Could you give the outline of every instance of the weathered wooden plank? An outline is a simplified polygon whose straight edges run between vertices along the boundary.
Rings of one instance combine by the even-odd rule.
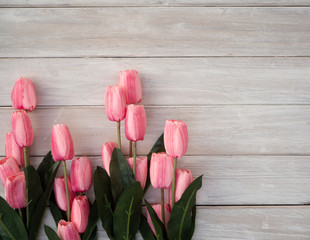
[[[198,193],[197,200],[197,204],[202,205],[249,205],[294,204],[309,204],[310,194],[309,186],[310,182],[310,157],[292,156],[293,157],[283,156],[187,156],[178,161],[178,168],[183,168],[191,170],[194,178],[204,174],[203,181],[203,186]],[[160,191],[154,189],[150,187],[145,197],[151,203],[160,203]],[[101,157],[88,157],[91,162],[93,173],[98,165],[102,167],[102,162]],[[36,168],[43,157],[34,157],[30,160]],[[93,202],[94,199],[93,190],[90,190],[87,194]],[[68,171],[70,172],[71,161],[67,161]],[[63,175],[63,169],[61,168],[58,173],[58,177]],[[3,188],[1,187],[1,196],[4,196]]]
[[[147,153],[163,130],[166,119],[177,119],[185,121],[188,125],[189,139],[188,155],[207,155],[228,154],[238,155],[251,154],[266,155],[275,154],[279,155],[290,154],[310,154],[310,126],[309,122],[310,116],[310,105],[270,106],[248,105],[250,106],[216,106],[188,107],[146,107],[147,125],[145,140],[137,143],[139,155]],[[30,114],[33,123],[35,135],[35,142],[31,149],[32,155],[43,155],[50,149],[50,141],[52,126],[57,123],[64,123],[69,126],[75,143],[76,154],[100,155],[102,143],[106,141],[116,140],[116,123],[108,121],[104,107],[57,107],[53,108],[39,108]],[[4,146],[4,134],[11,129],[10,118],[13,110],[9,108],[0,108],[0,137],[0,146]],[[122,128],[123,148],[126,153],[128,146]],[[0,155],[4,154],[4,148],[0,148]]]
[[[250,7],[234,8],[175,8],[137,8],[132,7],[128,8],[0,8],[0,57],[37,57],[116,56],[235,56],[310,56],[310,23],[309,19],[310,9],[301,7],[291,8],[280,7],[272,8],[254,8]]]
[[[309,227],[310,219],[310,206],[303,206],[301,207],[198,207],[197,212],[195,233],[192,239],[199,240],[225,240],[230,239],[247,240],[251,239],[268,240],[308,240],[310,233]],[[47,211],[45,216],[44,223],[56,229],[56,228],[49,211]],[[98,233],[99,239],[108,239],[100,223],[98,225]],[[47,239],[43,231],[40,232],[39,239]],[[140,234],[137,239],[142,240]]]
[[[0,105],[5,106],[11,105],[10,95],[15,81],[21,74],[32,79],[35,85],[39,105],[104,105],[104,93],[107,85],[117,84],[119,71],[131,68],[138,69],[143,87],[143,103],[147,105],[195,105],[218,104],[310,104],[310,82],[307,78],[310,74],[310,58],[228,58],[210,58],[137,58],[123,59],[116,58],[66,59],[59,58],[29,59],[0,59]]]

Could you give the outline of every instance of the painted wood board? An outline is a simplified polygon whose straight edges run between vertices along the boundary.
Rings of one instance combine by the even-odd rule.
[[[56,105],[104,105],[104,96],[107,85],[117,84],[119,71],[133,68],[138,70],[143,85],[143,104],[148,105],[166,106],[185,105],[230,104],[310,104],[310,98],[310,58],[291,57],[253,58],[209,57],[205,58],[92,58],[88,59],[78,58],[0,59],[0,106],[11,106],[10,95],[16,80],[22,75],[31,79],[34,83],[39,106]]]
[[[280,7],[274,8],[237,7],[231,8],[203,8],[195,7],[191,8],[175,7],[168,8],[132,7],[128,8],[0,8],[0,57],[103,57],[160,56],[164,57],[171,56],[310,56],[310,23],[309,18],[310,8],[297,7],[291,8]]]

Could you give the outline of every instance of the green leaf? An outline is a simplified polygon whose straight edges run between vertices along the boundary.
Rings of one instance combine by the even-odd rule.
[[[46,174],[55,163],[52,156],[51,151],[49,151],[45,156],[41,162],[37,170],[38,173],[40,177],[43,188],[45,188],[47,184],[49,179],[46,176]]]
[[[31,240],[35,240],[39,231],[39,229],[43,215],[47,205],[49,198],[51,194],[54,182],[60,163],[59,161],[58,163],[54,163],[46,173],[45,175],[48,180],[46,187],[43,194],[40,197],[36,205],[33,213],[31,218],[30,219],[30,226],[29,239]]]
[[[150,164],[152,153],[166,152],[164,145],[164,138],[162,133],[161,135],[157,140],[153,146],[151,150],[148,154],[147,156],[148,166],[148,171],[146,184],[144,190],[144,194],[145,194],[150,184],[150,174],[149,172],[150,168]]]
[[[102,226],[106,231],[109,237],[112,238],[114,237],[113,228],[113,219],[114,205],[111,188],[111,184],[110,179],[106,171],[101,167],[97,166],[97,168],[94,173],[94,189],[97,205],[98,210],[98,214],[102,222]]]
[[[125,189],[133,183],[135,182],[135,178],[134,177],[131,169],[125,157],[118,148],[115,148],[112,153],[112,155],[110,165],[110,175],[111,181],[113,198],[116,205],[118,199]]]
[[[191,239],[194,233],[195,229],[196,212],[196,205],[195,205],[192,210],[192,214],[191,218],[192,218],[191,226],[189,235],[189,239]]]
[[[56,227],[58,226],[58,222],[63,219],[66,219],[66,215],[64,211],[60,210],[56,203],[53,201],[48,202],[50,203],[50,210],[52,214],[53,218],[55,222]]]
[[[164,224],[162,222],[158,217],[156,213],[150,204],[145,200],[145,202],[148,212],[150,215],[154,228],[156,235],[156,239],[159,240],[163,240],[167,239],[167,236]]]
[[[83,235],[82,240],[92,240],[97,239],[97,233],[96,228],[99,218],[98,213],[96,200],[95,200],[93,205],[91,206],[88,223],[87,227]]]
[[[170,240],[187,240],[191,239],[192,235],[193,228],[192,224],[194,224],[193,220],[191,215],[194,209],[194,213],[195,215],[195,211],[196,195],[197,191],[201,188],[202,184],[202,175],[192,182],[184,192],[180,200],[176,202],[172,210],[168,224],[168,235]]]
[[[1,225],[0,231],[1,237],[4,239],[14,239],[12,240],[28,239],[28,236],[24,225],[20,217],[13,208],[11,208],[5,200],[1,197],[0,198],[0,227]]]
[[[115,209],[113,220],[114,224],[114,232],[116,240],[128,240],[135,239],[135,236],[139,228],[140,222],[141,209],[143,190],[142,190],[140,182],[135,182],[128,187],[123,193],[120,197]]]
[[[53,229],[46,225],[44,225],[44,229],[47,236],[49,240],[60,240],[60,239],[57,234]]]
[[[141,214],[140,224],[140,228],[139,229],[142,236],[144,240],[156,240],[156,239],[153,234],[151,228],[150,228],[146,218]]]

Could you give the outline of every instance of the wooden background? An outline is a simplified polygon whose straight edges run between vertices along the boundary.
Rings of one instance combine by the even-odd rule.
[[[138,70],[143,86],[143,103],[146,107],[148,125],[145,141],[138,144],[138,153],[142,155],[148,152],[154,142],[162,132],[166,119],[179,119],[187,122],[190,140],[187,155],[179,161],[179,166],[190,169],[195,177],[204,174],[203,185],[197,198],[198,207],[197,224],[194,239],[223,240],[242,239],[269,240],[310,240],[310,98],[310,0],[243,0],[138,0],[134,1],[126,0],[65,0],[0,0],[0,8],[0,146],[0,155],[4,156],[4,134],[11,129],[10,118],[12,112],[10,94],[16,79],[21,76],[31,78],[35,85],[38,101],[38,108],[30,114],[34,126],[35,142],[31,148],[32,162],[37,165],[45,153],[49,151],[52,125],[58,123],[68,124],[73,136],[77,156],[85,154],[91,158],[92,166],[101,165],[101,145],[107,141],[115,140],[115,124],[108,121],[104,109],[104,95],[107,84],[116,84],[119,71],[131,68]],[[156,190],[148,192],[147,199],[155,204],[159,199]],[[47,210],[44,222],[55,228],[51,215]],[[100,225],[99,230],[100,239],[107,238]],[[123,134],[123,146],[126,153],[128,148]],[[39,239],[47,239],[42,230]]]

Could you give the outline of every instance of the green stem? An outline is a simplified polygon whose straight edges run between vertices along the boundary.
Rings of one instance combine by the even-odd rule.
[[[129,140],[129,157],[132,157],[132,141]]]
[[[28,194],[29,196],[28,191],[29,191],[27,187],[26,190],[26,204],[27,202],[26,209],[26,225],[28,230],[29,226],[29,215],[30,217],[29,210],[29,204],[28,199],[29,201],[29,197]]]
[[[70,209],[70,201],[69,190],[68,183],[67,174],[66,163],[65,161],[61,161],[63,162],[64,173],[65,185],[66,190],[67,206],[67,221],[70,221],[71,216]]]
[[[165,226],[165,208],[164,203],[165,205],[164,192],[164,188],[162,188],[161,191],[161,211],[162,221]]]
[[[136,142],[133,142],[133,172],[135,178],[136,172]]]
[[[29,166],[30,164],[30,160],[29,147],[23,147],[24,157],[25,167]]]
[[[177,162],[177,157],[175,157],[174,160],[173,174],[172,185],[172,189],[171,204],[171,210],[173,209],[175,201],[175,178],[176,174]]]
[[[117,122],[117,133],[118,143],[118,147],[121,151],[121,142],[120,127],[120,122],[121,121]]]
[[[0,222],[5,231],[6,231],[12,240],[15,240],[15,237],[13,235],[6,226],[2,220],[2,218],[0,218]]]
[[[20,209],[18,209],[20,217],[21,217],[22,221],[24,221],[23,218],[22,210]]]

